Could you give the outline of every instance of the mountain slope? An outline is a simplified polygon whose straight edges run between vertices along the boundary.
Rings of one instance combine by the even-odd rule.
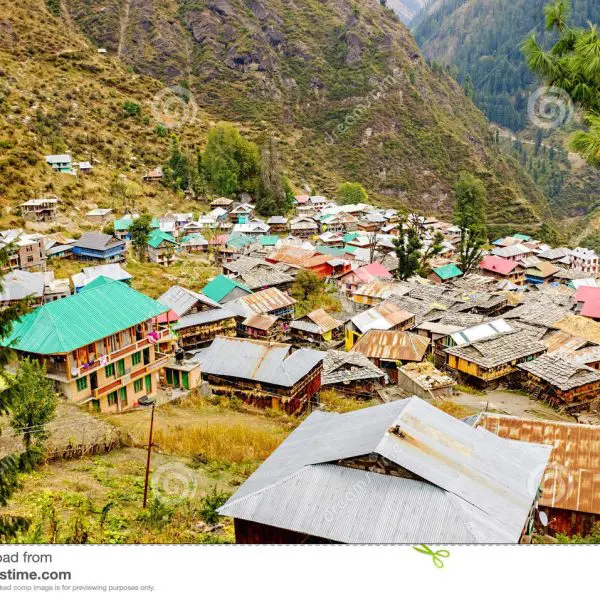
[[[170,140],[157,134],[156,104],[164,94],[155,78],[190,90],[194,115],[177,132],[184,146],[202,147],[211,121],[232,120],[259,143],[268,132],[278,137],[289,177],[298,188],[304,185],[331,195],[343,180],[363,181],[374,202],[450,215],[452,207],[452,188],[460,170],[469,170],[483,179],[490,195],[488,215],[495,229],[534,228],[550,218],[546,200],[515,160],[503,156],[495,146],[487,122],[450,77],[430,71],[406,29],[389,10],[368,0],[350,3],[345,0],[263,0],[101,0],[30,0],[21,6],[0,0],[0,58],[7,74],[9,95],[0,112],[7,136],[14,130],[17,144],[8,150],[5,162],[15,162],[7,177],[0,168],[0,183],[13,202],[51,191],[65,196],[78,210],[92,199],[112,202],[114,177],[122,170],[138,187],[135,195],[140,203],[153,198],[162,206],[179,200],[140,183],[143,170],[168,156]],[[67,149],[77,155],[91,151],[101,160],[96,176],[88,182],[49,175],[41,159],[44,153]],[[52,116],[50,132],[42,134],[30,124],[37,109]],[[141,114],[132,117],[123,110],[126,101],[141,105]],[[108,55],[98,55],[95,46],[108,48]],[[26,166],[31,152],[36,165]]]

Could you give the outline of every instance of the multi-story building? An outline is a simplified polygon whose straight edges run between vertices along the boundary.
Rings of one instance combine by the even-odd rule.
[[[11,245],[11,250],[8,262],[6,266],[10,269],[19,269],[29,271],[35,271],[44,270],[46,266],[46,256],[44,240],[42,234],[26,234],[20,229],[12,229],[0,232],[0,249]]]
[[[73,245],[73,255],[76,260],[100,263],[106,263],[119,262],[125,259],[126,246],[126,242],[113,236],[98,232],[84,232],[80,239],[75,241]]]
[[[67,400],[103,412],[119,412],[137,406],[142,398],[156,396],[159,379],[159,372],[169,361],[171,349],[168,316],[166,323],[161,325],[159,317],[169,312],[167,307],[119,282],[99,277],[78,294],[41,306],[15,322],[10,336],[0,341],[1,345],[13,348],[18,356],[39,360],[46,368],[47,377],[55,381]]]
[[[571,269],[580,271],[586,273],[598,273],[600,265],[600,258],[596,253],[596,252],[590,249],[581,247],[577,247],[570,252],[571,256],[572,256]]]

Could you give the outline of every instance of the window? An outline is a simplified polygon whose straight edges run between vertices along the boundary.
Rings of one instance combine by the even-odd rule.
[[[132,355],[132,364],[133,366],[138,365],[141,361],[141,353],[139,352],[137,352]]]
[[[34,257],[32,256],[28,256],[27,258],[27,262],[30,263],[34,261]]]
[[[111,406],[116,405],[118,400],[117,391],[113,391],[108,394],[107,398],[108,404],[108,406]]]
[[[121,401],[122,406],[126,406],[127,404],[127,389],[125,385],[124,387],[120,388],[119,393],[119,397]]]
[[[112,364],[106,365],[105,368],[105,375],[108,379],[108,377],[113,377],[115,374],[115,365],[113,362]]]
[[[140,379],[134,381],[134,391],[135,393],[139,393],[143,388],[143,379],[140,378]]]
[[[86,389],[88,387],[87,376],[84,376],[84,377],[77,379],[76,382],[77,391],[82,391]]]
[[[146,392],[149,393],[152,391],[152,376],[150,375],[146,375],[145,378],[145,382]]]
[[[120,359],[117,363],[117,368],[119,376],[121,376],[125,375],[125,363],[124,359]]]

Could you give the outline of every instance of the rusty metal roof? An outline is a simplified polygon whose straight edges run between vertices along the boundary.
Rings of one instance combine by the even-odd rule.
[[[308,268],[326,263],[334,258],[333,256],[321,254],[316,254],[314,250],[308,250],[297,246],[285,245],[268,256],[268,260],[274,262],[281,262],[302,268]]]
[[[544,472],[540,505],[589,513],[600,514],[600,427],[564,422],[529,419],[506,415],[483,413],[475,423],[475,427],[482,427],[503,438],[536,444],[551,445],[552,449],[549,462]]]
[[[297,301],[274,286],[243,297],[238,299],[239,302],[244,304],[254,312],[260,314],[267,313],[294,305]]]
[[[324,310],[325,309],[320,308],[313,311],[305,316],[308,319],[314,323],[319,327],[322,332],[327,332],[342,326],[343,322],[336,319]]]
[[[248,317],[244,320],[242,324],[247,327],[267,331],[276,323],[278,319],[276,316],[261,314],[256,314]]]
[[[412,361],[420,362],[424,358],[429,346],[429,338],[412,333],[403,331],[391,331],[371,330],[358,340],[352,351],[360,352],[369,358],[376,358],[385,360]]]

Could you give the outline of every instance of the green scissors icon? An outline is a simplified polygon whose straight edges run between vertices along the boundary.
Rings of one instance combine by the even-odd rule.
[[[413,549],[421,553],[432,556],[433,561],[434,565],[438,568],[443,568],[444,564],[441,558],[447,558],[450,556],[450,552],[445,549],[434,551],[428,546],[426,544],[422,544],[419,546],[413,546]]]

